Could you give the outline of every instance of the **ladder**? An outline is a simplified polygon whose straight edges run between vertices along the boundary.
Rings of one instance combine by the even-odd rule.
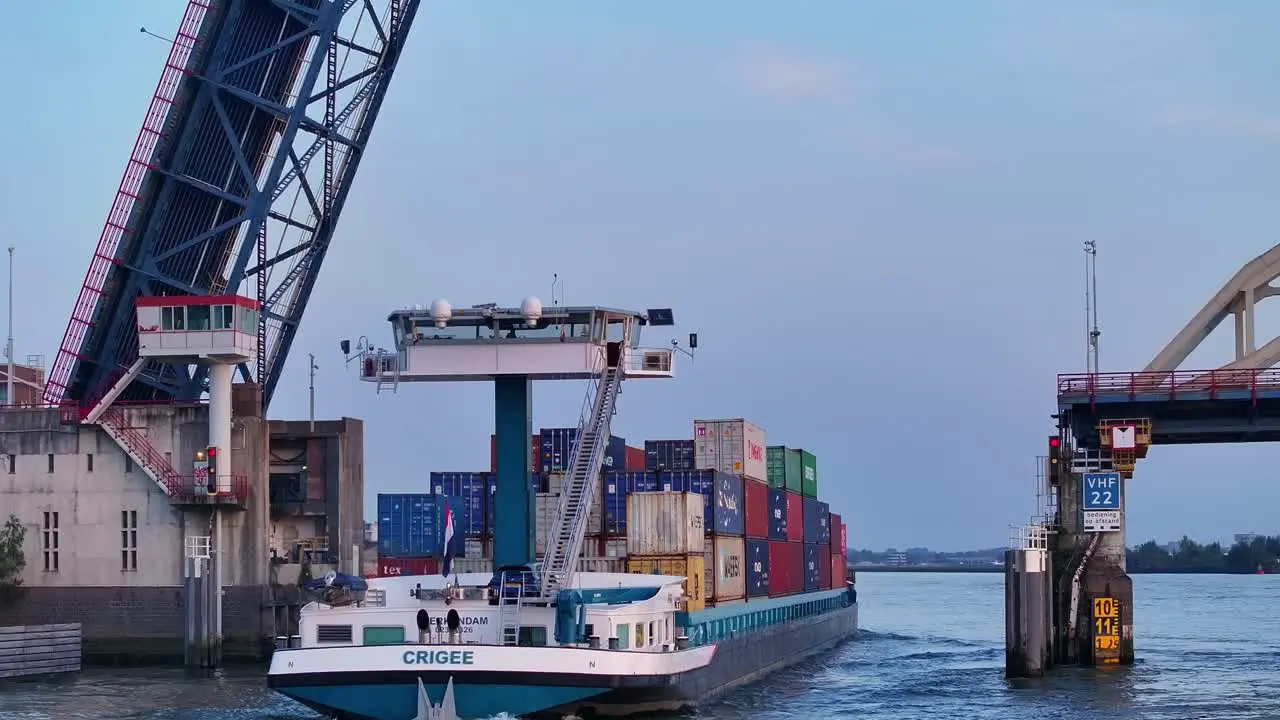
[[[510,573],[504,571],[500,577],[499,592],[500,645],[518,646],[520,625],[520,611],[524,594],[524,573]],[[517,578],[514,597],[508,596],[508,578],[512,574]]]
[[[597,489],[609,439],[611,422],[624,373],[619,360],[618,367],[609,367],[606,362],[595,383],[589,386],[579,424],[571,460],[561,491],[558,514],[550,530],[542,567],[540,587],[542,599],[551,601],[574,573]]]

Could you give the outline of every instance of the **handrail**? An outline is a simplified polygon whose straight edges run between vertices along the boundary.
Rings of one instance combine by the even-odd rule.
[[[1180,392],[1207,392],[1213,397],[1218,391],[1239,392],[1246,391],[1255,396],[1258,391],[1280,391],[1280,368],[1263,369],[1240,369],[1140,372],[1060,374],[1057,378],[1057,393],[1059,397],[1083,395],[1092,399],[1102,395],[1127,395],[1134,400],[1138,395],[1155,394],[1175,397]]]

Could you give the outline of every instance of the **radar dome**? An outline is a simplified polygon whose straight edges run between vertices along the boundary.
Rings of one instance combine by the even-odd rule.
[[[446,300],[442,299],[437,299],[432,301],[429,311],[431,317],[437,328],[444,328],[451,317],[452,311],[450,303]]]
[[[524,299],[521,304],[520,309],[521,314],[527,322],[532,323],[537,322],[542,316],[543,307],[541,301],[535,297],[531,296]]]

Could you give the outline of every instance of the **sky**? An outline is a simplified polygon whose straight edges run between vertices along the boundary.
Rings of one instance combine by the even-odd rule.
[[[622,396],[614,432],[630,440],[690,437],[693,418],[744,417],[764,428],[770,441],[816,452],[821,494],[846,519],[851,546],[962,549],[1001,545],[1034,511],[1034,461],[1053,425],[1055,374],[1084,370],[1084,240],[1097,242],[1102,370],[1140,370],[1239,266],[1276,243],[1280,150],[1280,86],[1273,81],[1280,5],[1263,0],[1218,5],[1185,1],[1089,0],[1068,4],[986,0],[929,4],[824,0],[609,3],[561,0],[428,0],[422,5],[270,412],[273,418],[307,416],[307,352],[317,355],[316,415],[366,420],[366,493],[421,491],[431,470],[486,470],[493,416],[490,384],[418,385],[379,395],[342,362],[340,338],[390,340],[387,312],[442,297],[458,305],[548,297],[553,273],[563,279],[568,304],[674,308],[678,327],[649,341],[699,332],[697,359],[681,358],[677,380],[644,383]],[[13,3],[0,7],[0,64],[12,70],[0,123],[0,243],[16,245],[15,333],[18,356],[40,353],[51,363],[167,49],[139,26],[170,38],[186,4],[178,0],[107,0],[66,15],[57,4]],[[1158,448],[1140,465],[1127,493],[1128,540],[1227,539],[1236,532],[1280,532],[1274,447],[1241,445]],[[575,425],[583,384],[565,381],[535,386],[534,427]],[[1228,322],[1183,367],[1215,367],[1232,359]],[[1280,314],[1265,304],[1258,313],[1258,344],[1280,333]]]

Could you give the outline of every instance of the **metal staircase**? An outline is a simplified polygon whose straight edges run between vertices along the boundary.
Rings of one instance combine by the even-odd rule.
[[[152,446],[143,434],[133,427],[122,411],[111,405],[138,376],[147,362],[145,358],[140,358],[81,416],[80,421],[87,424],[95,424],[102,428],[165,493],[170,499],[182,491],[182,478],[165,457]]]
[[[499,589],[500,644],[512,646],[518,645],[520,625],[520,612],[524,597],[524,578],[522,573],[516,573],[504,572],[500,578]],[[508,584],[508,578],[511,574],[516,576],[517,582],[513,584]],[[508,590],[515,590],[509,594]]]
[[[611,429],[611,422],[624,373],[619,361],[619,367],[604,365],[595,383],[589,386],[577,431],[572,458],[562,486],[557,517],[550,530],[542,567],[540,585],[542,598],[551,601],[575,571],[592,506],[595,501]]]

